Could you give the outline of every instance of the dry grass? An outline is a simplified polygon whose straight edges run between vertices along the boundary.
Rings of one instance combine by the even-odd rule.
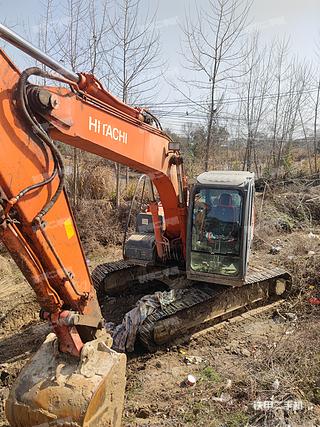
[[[109,168],[104,166],[89,164],[90,165],[84,164],[80,168],[78,187],[79,197],[82,200],[94,199],[98,200],[103,199],[109,199],[114,190],[115,184],[115,180],[113,171]]]
[[[10,277],[12,274],[11,262],[5,256],[1,255],[0,256],[0,277]]]
[[[107,166],[91,159],[91,161],[81,163],[79,177],[77,184],[78,194],[78,199],[77,206],[73,208],[80,235],[85,251],[88,255],[102,252],[105,247],[109,245],[118,245],[122,244],[123,236],[131,201],[135,193],[139,175],[132,173],[127,185],[125,185],[123,176],[121,182],[120,208],[115,208],[115,173],[113,168],[108,165]],[[141,202],[142,184],[138,189],[134,208],[133,217],[137,213],[137,209]],[[72,186],[73,175],[67,175],[67,193],[72,194],[73,189]],[[146,184],[143,199],[143,208],[148,200],[150,200],[149,187]]]
[[[115,178],[113,170],[108,166],[101,165],[94,162],[88,162],[84,163],[80,163],[78,178],[76,184],[78,200],[88,200],[92,199],[95,200],[106,199],[110,200],[114,192],[115,184]],[[68,194],[73,194],[73,175],[70,168],[70,172],[66,177],[66,186]]]
[[[310,420],[315,418],[317,410],[313,410],[320,402],[320,349],[319,330],[320,322],[319,313],[314,311],[307,314],[298,309],[298,321],[294,324],[288,324],[283,334],[263,349],[263,357],[254,358],[249,364],[247,376],[248,380],[242,386],[247,392],[246,399],[251,402],[258,401],[269,401],[280,402],[277,408],[267,411],[249,411],[252,426],[275,425],[285,426],[287,423],[293,426],[306,426]],[[286,410],[284,402],[302,402],[303,408],[296,411]]]
[[[75,216],[82,243],[87,254],[93,253],[101,250],[101,247],[105,247],[109,245],[118,245],[122,244],[124,226],[125,226],[128,210],[128,206],[126,205],[118,209],[116,209],[112,203],[108,201],[99,200],[84,200],[75,212]]]
[[[308,183],[296,182],[290,186],[273,189],[268,188],[264,195],[260,195],[256,200],[257,212],[257,221],[253,249],[258,255],[261,250],[266,252],[265,258],[271,263],[283,266],[289,270],[293,277],[293,290],[300,295],[310,294],[310,287],[316,287],[320,284],[319,279],[320,251],[320,186],[313,187]],[[280,250],[276,256],[269,253],[272,246],[277,246]]]

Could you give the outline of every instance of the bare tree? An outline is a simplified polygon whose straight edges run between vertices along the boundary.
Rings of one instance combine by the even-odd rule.
[[[314,133],[313,137],[314,141],[314,156],[315,172],[319,171],[318,170],[317,160],[317,156],[319,149],[319,144],[317,132],[318,120],[319,107],[320,97],[320,77],[317,83],[317,88],[315,105],[314,114],[314,126],[313,124]]]
[[[228,85],[233,84],[241,75],[240,69],[245,57],[244,53],[245,31],[250,4],[242,0],[208,0],[206,9],[196,7],[196,17],[194,21],[191,11],[187,16],[183,28],[185,46],[183,47],[185,62],[185,68],[193,73],[194,77],[181,80],[188,85],[204,92],[203,102],[195,104],[192,92],[181,91],[194,104],[196,109],[201,109],[207,116],[207,131],[205,147],[204,168],[208,171],[210,148],[213,138],[213,131],[218,114],[222,107],[222,101]]]
[[[251,170],[253,161],[254,161],[256,173],[259,174],[256,149],[256,141],[258,133],[261,131],[261,126],[267,115],[269,105],[267,96],[271,86],[270,71],[271,60],[272,56],[273,46],[269,49],[265,46],[261,50],[259,44],[259,34],[255,33],[248,44],[246,58],[244,65],[243,91],[241,96],[243,100],[242,104],[243,110],[244,120],[246,124],[246,134],[247,141],[245,155],[243,163],[243,169]]]
[[[66,22],[62,26],[58,34],[59,28],[55,31],[57,45],[62,55],[61,61],[69,65],[73,71],[77,71],[84,67],[88,59],[84,54],[85,50],[82,44],[83,40],[84,25],[87,15],[87,10],[83,0],[67,0],[67,8],[64,16],[68,17]],[[79,157],[80,153],[77,148],[73,148],[73,189],[72,193],[73,203],[75,207],[78,203],[78,192],[79,170]]]
[[[278,119],[278,130],[276,134],[276,138],[278,142],[278,150],[276,162],[276,174],[277,176],[284,159],[288,159],[290,155],[293,138],[295,133],[300,127],[300,122],[297,118],[302,111],[307,98],[307,90],[310,84],[311,70],[309,64],[304,63],[300,63],[296,60],[292,60],[287,69],[287,84],[285,92],[281,96],[279,103],[281,110],[279,110]]]
[[[299,110],[299,115],[301,126],[302,129],[305,142],[307,148],[308,160],[310,174],[312,174],[313,170],[312,165],[311,154],[310,149],[307,132],[306,129],[302,113],[300,107]],[[316,159],[316,153],[315,155],[315,161]]]
[[[111,90],[120,97],[123,102],[132,104],[150,101],[150,94],[155,97],[155,88],[162,73],[164,64],[160,57],[160,37],[156,27],[156,11],[152,14],[145,10],[142,0],[119,0],[115,2],[115,8],[114,13],[110,19],[110,26],[114,23],[110,37],[110,41],[112,48],[112,55],[108,55],[106,60],[112,76],[111,83]],[[116,193],[116,203],[119,207],[120,199],[120,185],[121,167],[117,164]],[[126,168],[126,183],[128,183],[128,168]]]
[[[109,4],[109,0],[67,0],[62,4],[56,0],[46,0],[44,7],[45,12],[40,27],[39,45],[44,51],[53,55],[75,72],[81,71],[85,71],[105,77],[107,76],[102,71],[105,67],[104,61],[108,48],[107,37],[110,30],[109,21],[107,18],[107,11]],[[72,201],[75,206],[78,202],[78,191],[77,184],[79,180],[79,160],[81,153],[77,148],[73,148],[73,158]]]
[[[111,48],[107,42],[110,33],[113,27],[117,23],[110,24],[107,18],[109,6],[109,0],[101,0],[97,2],[97,0],[89,0],[87,6],[88,16],[89,20],[87,41],[88,51],[89,72],[93,74],[99,74],[100,80],[109,79],[110,73],[105,70],[106,60],[105,62],[106,55],[110,54]],[[98,2],[99,6],[97,6]]]
[[[39,26],[39,41],[38,39],[39,48],[45,52],[45,53],[50,54],[50,49],[51,43],[49,37],[50,39],[50,26],[52,22],[53,18],[52,19],[53,13],[53,1],[55,0],[46,0],[46,3],[43,4],[44,10],[44,15],[41,20],[41,22]],[[42,63],[41,65],[45,70],[45,67]]]
[[[288,67],[287,63],[288,49],[289,43],[288,39],[275,40],[275,46],[274,63],[272,67],[274,71],[275,93],[276,93],[275,100],[273,120],[272,151],[272,156],[273,166],[276,167],[276,154],[277,138],[279,123],[279,114],[281,110],[281,95],[283,88],[285,84],[285,76],[287,76]]]

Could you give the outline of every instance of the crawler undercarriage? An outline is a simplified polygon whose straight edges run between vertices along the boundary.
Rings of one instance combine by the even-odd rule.
[[[236,287],[216,285],[211,283],[195,282],[186,279],[184,272],[175,267],[162,269],[160,268],[136,265],[132,262],[123,260],[100,265],[95,269],[92,276],[105,317],[108,322],[108,305],[104,303],[107,296],[116,297],[122,294],[139,293],[139,288],[143,287],[144,292],[148,293],[148,288],[170,291],[174,290],[174,299],[154,309],[139,326],[136,339],[145,347],[151,351],[160,346],[167,345],[179,341],[186,341],[193,334],[214,324],[238,314],[242,311],[254,307],[268,304],[277,299],[284,298],[291,286],[291,277],[287,272],[279,268],[250,267],[244,285]]]

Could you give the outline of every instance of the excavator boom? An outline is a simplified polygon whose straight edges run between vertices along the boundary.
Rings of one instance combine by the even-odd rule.
[[[161,198],[165,218],[167,238],[179,240],[185,249],[186,207],[182,199],[183,184],[178,182],[182,175],[176,171],[181,167],[179,152],[170,149],[170,138],[159,129],[143,122],[143,112],[124,105],[106,92],[92,76],[82,75],[78,80],[86,81],[88,91],[80,90],[78,86],[71,91],[60,87],[40,87],[29,84],[28,78],[34,75],[45,75],[38,69],[30,69],[20,74],[5,53],[1,51],[0,84],[2,102],[0,106],[2,120],[0,124],[4,156],[0,159],[0,183],[3,209],[2,238],[36,292],[45,316],[59,313],[64,306],[87,317],[89,327],[97,328],[101,319],[101,315],[71,210],[62,184],[65,174],[61,158],[51,139],[57,140],[109,159],[128,165],[134,169],[149,175]],[[78,356],[82,346],[76,343],[66,351]],[[42,128],[40,121],[47,124],[49,137]],[[82,342],[92,338],[83,336]],[[86,326],[84,316],[81,325]]]

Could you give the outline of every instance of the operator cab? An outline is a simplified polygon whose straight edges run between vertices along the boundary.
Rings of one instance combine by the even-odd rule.
[[[203,173],[198,177],[190,195],[190,203],[188,223],[187,262],[187,275],[189,279],[233,286],[240,286],[244,284],[248,265],[250,247],[253,234],[253,210],[254,188],[254,173],[239,171],[213,171]]]

